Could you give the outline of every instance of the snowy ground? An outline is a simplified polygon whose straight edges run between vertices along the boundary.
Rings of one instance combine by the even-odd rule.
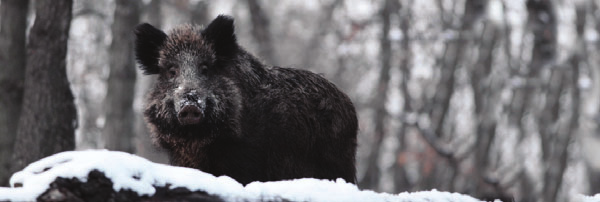
[[[585,202],[600,202],[600,194],[597,194],[593,196],[581,196],[582,200],[580,201]]]
[[[244,186],[229,177],[223,176],[218,177],[193,169],[153,163],[143,158],[126,153],[102,150],[64,152],[48,157],[31,164],[23,170],[14,174],[10,181],[11,186],[18,188],[0,188],[0,201],[10,200],[15,201],[34,201],[36,197],[45,191],[50,183],[54,181],[56,177],[75,178],[85,182],[89,172],[95,169],[102,172],[113,181],[113,189],[117,191],[123,189],[130,189],[142,195],[154,195],[156,187],[162,187],[169,183],[173,187],[185,187],[192,191],[202,190],[210,194],[218,195],[229,201],[284,198],[293,201],[374,201],[433,202],[439,201],[448,202],[458,201],[465,202],[474,202],[478,200],[469,196],[455,193],[441,192],[435,190],[422,192],[394,194],[378,193],[371,191],[361,191],[354,185],[339,179],[335,182],[315,179],[303,179],[273,182],[255,182]],[[593,197],[587,197],[586,201],[593,202],[600,201],[600,195]]]

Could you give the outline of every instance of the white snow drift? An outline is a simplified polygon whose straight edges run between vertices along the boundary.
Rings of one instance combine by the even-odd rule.
[[[340,179],[334,182],[325,180],[311,179],[302,179],[272,182],[254,182],[244,186],[228,176],[216,177],[210,174],[193,169],[153,163],[145,159],[128,153],[103,150],[92,150],[88,151],[73,151],[60,153],[40,160],[31,164],[21,171],[14,174],[10,181],[11,187],[21,183],[22,187],[12,188],[0,188],[0,200],[25,201],[34,201],[37,196],[44,192],[57,177],[71,178],[75,177],[85,182],[89,172],[95,169],[104,173],[106,177],[112,180],[114,190],[128,189],[143,195],[152,195],[156,192],[154,186],[164,186],[169,183],[171,188],[184,187],[192,191],[199,190],[222,197],[228,201],[240,201],[244,199],[253,200],[275,198],[283,198],[293,201],[387,201],[412,202],[434,202],[438,201],[449,202],[457,201],[464,202],[474,202],[479,200],[472,197],[455,193],[441,192],[435,190],[422,192],[394,194],[378,193],[371,191],[361,191],[355,185]]]

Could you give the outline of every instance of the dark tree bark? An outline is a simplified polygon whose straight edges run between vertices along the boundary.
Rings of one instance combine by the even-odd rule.
[[[593,1],[588,3],[590,11],[591,15],[592,13],[593,27],[596,32],[600,32],[600,13],[591,11],[597,11],[600,7],[597,2]],[[587,173],[589,179],[600,179],[600,169],[594,166],[590,165],[590,163],[588,160]],[[589,180],[589,194],[600,193],[600,180]],[[594,44],[586,43],[585,45],[590,47],[590,48],[598,50],[600,47],[600,40]],[[597,73],[592,73],[599,71],[597,67],[589,66],[589,72],[593,75],[597,75]],[[594,79],[598,79],[598,76],[590,76]],[[596,61],[598,60],[592,59],[590,56],[589,61]],[[599,128],[595,128],[595,131],[599,131]],[[592,120],[597,124],[596,119]],[[588,131],[594,131],[593,129]],[[592,155],[597,155],[595,154],[589,154]],[[597,114],[599,112],[594,112]],[[597,132],[594,134],[598,134]],[[599,136],[594,136],[597,137]]]
[[[113,182],[103,173],[97,170],[93,170],[89,172],[85,183],[76,178],[66,178],[58,177],[50,184],[48,189],[35,200],[42,202],[52,202],[63,201],[67,202],[102,201],[113,201],[117,202],[134,201],[169,201],[192,202],[219,202],[225,200],[218,196],[209,194],[203,191],[190,191],[189,189],[181,187],[171,187],[168,185],[163,187],[155,186],[156,192],[150,196],[145,195],[141,196],[137,193],[128,189],[117,191],[113,190]]]
[[[576,135],[579,127],[580,105],[580,91],[578,86],[580,63],[584,60],[586,53],[584,38],[584,29],[586,22],[586,11],[585,7],[578,5],[576,9],[576,18],[577,48],[565,68],[554,68],[552,71],[554,77],[555,73],[560,80],[556,81],[550,80],[547,85],[548,91],[546,98],[548,104],[543,109],[540,122],[546,126],[540,129],[542,149],[542,157],[545,163],[543,195],[545,201],[561,201],[566,199],[559,199],[558,194],[563,184],[563,180],[568,164],[569,153],[568,148]],[[571,98],[570,106],[566,105],[563,97],[567,96]],[[569,113],[561,113],[561,108],[569,107]],[[566,123],[561,122],[560,119],[566,119]],[[556,44],[556,38],[554,38],[554,44]],[[550,5],[548,9],[553,9]],[[552,30],[556,32],[556,27]],[[543,34],[547,35],[548,31]],[[564,130],[558,129],[563,127]],[[566,126],[560,127],[562,125]]]
[[[529,28],[533,34],[534,39],[533,42],[532,57],[527,70],[527,87],[523,90],[519,91],[523,93],[520,97],[524,99],[519,102],[521,107],[518,118],[522,120],[526,105],[534,106],[538,103],[531,103],[531,98],[532,94],[540,94],[545,96],[545,101],[542,109],[535,116],[540,127],[539,132],[541,142],[542,160],[544,163],[543,177],[544,183],[542,191],[543,201],[555,201],[562,177],[562,173],[556,162],[560,155],[556,152],[561,152],[555,145],[557,139],[562,139],[558,130],[561,95],[568,84],[565,72],[556,68],[550,68],[554,60],[556,54],[557,38],[557,27],[556,16],[553,7],[553,3],[549,0],[530,0],[526,3],[528,14],[528,18]],[[536,84],[533,80],[543,78],[542,72],[547,71],[550,73],[549,79]],[[521,128],[521,133],[525,134],[525,130]],[[534,113],[537,111],[529,109]]]
[[[594,169],[596,168],[590,167],[588,165],[587,171],[587,175],[589,179],[592,179],[592,180],[589,180],[589,192],[586,194],[590,194],[600,193],[600,182],[596,180],[593,180],[594,179],[600,179],[600,172],[596,170]]]
[[[261,6],[258,0],[247,0],[248,7],[250,12],[250,16],[252,24],[252,28],[251,32],[258,45],[258,55],[271,64],[277,64],[277,61],[275,61],[274,50],[271,37],[270,26],[270,20],[269,18]]]
[[[440,76],[435,88],[435,93],[430,100],[425,100],[420,107],[420,113],[427,114],[431,120],[429,126],[418,126],[419,133],[430,148],[435,151],[436,155],[447,161],[435,161],[432,167],[437,168],[450,168],[448,169],[436,169],[430,174],[423,176],[417,187],[428,189],[440,187],[445,187],[450,191],[454,191],[454,180],[460,172],[460,162],[465,159],[466,155],[461,155],[457,154],[458,149],[450,148],[444,143],[444,139],[451,136],[452,130],[445,130],[444,126],[448,121],[450,110],[450,102],[455,90],[456,72],[460,65],[468,61],[465,57],[469,45],[475,41],[473,37],[473,26],[481,17],[487,1],[467,0],[464,4],[464,14],[460,19],[461,25],[456,28],[457,33],[456,36],[444,42],[444,49],[443,54],[437,62],[439,67]],[[454,18],[446,19],[445,16],[453,16],[450,14],[446,14],[441,1],[437,1],[437,5],[442,13],[442,26],[444,30],[452,30],[454,26]],[[447,175],[444,173],[450,173],[448,182],[438,180]]]
[[[375,109],[374,121],[375,125],[373,140],[368,158],[367,169],[364,176],[359,183],[362,188],[377,190],[378,188],[380,177],[380,170],[377,162],[380,155],[381,144],[385,135],[385,123],[388,115],[385,107],[385,103],[388,97],[387,93],[389,86],[391,65],[392,59],[391,61],[392,52],[391,41],[388,35],[391,27],[391,15],[394,10],[393,6],[394,4],[392,0],[386,0],[382,6],[380,13],[380,15],[382,22],[382,29],[380,38],[381,54],[381,67],[379,75],[380,76],[376,87],[376,93],[373,102],[372,102]]]
[[[556,22],[551,0],[530,0],[526,3],[528,14],[528,29],[530,29],[534,36],[532,55],[530,63],[526,69],[515,69],[512,76],[517,77],[524,76],[526,80],[524,85],[516,87],[511,101],[510,110],[510,120],[512,125],[516,125],[519,130],[521,139],[526,136],[525,126],[522,122],[523,118],[532,108],[527,106],[534,94],[535,87],[532,81],[537,77],[544,66],[549,65],[556,53]]]
[[[448,41],[445,46],[444,54],[440,62],[441,69],[440,76],[441,76],[436,88],[436,91],[430,106],[426,106],[428,109],[435,134],[439,137],[444,135],[443,126],[447,118],[451,98],[454,92],[455,76],[455,72],[463,57],[466,45],[471,40],[470,35],[472,26],[479,18],[484,9],[486,1],[472,0],[467,0],[464,5],[465,9],[464,14],[461,19],[462,23],[456,39]],[[451,22],[444,22],[444,27],[448,28],[451,26]]]
[[[401,56],[400,61],[400,67],[402,78],[400,85],[400,90],[404,99],[403,110],[404,114],[412,113],[415,111],[410,107],[413,105],[411,96],[409,92],[408,85],[411,70],[410,67],[413,55],[410,44],[411,40],[410,32],[410,22],[413,20],[411,8],[413,3],[402,4],[399,16],[400,24],[400,28],[402,32],[402,39],[400,43],[400,52]],[[404,168],[405,162],[402,154],[406,147],[406,136],[411,126],[406,123],[402,123],[402,125],[398,132],[397,138],[399,142],[399,145],[395,152],[396,156],[394,165],[392,166],[394,178],[394,193],[399,193],[405,191],[409,191],[412,186],[408,178],[408,174]]]
[[[499,121],[496,119],[495,110],[499,103],[502,84],[494,81],[492,72],[493,68],[492,59],[493,61],[495,47],[499,40],[501,32],[493,22],[485,21],[483,31],[479,40],[479,56],[475,65],[472,66],[470,83],[473,90],[474,105],[477,124],[475,128],[474,134],[476,134],[475,141],[473,148],[475,169],[473,175],[467,176],[472,179],[471,184],[474,188],[474,194],[480,197],[490,195],[505,195],[499,184],[497,183],[498,179],[493,179],[493,181],[486,181],[488,172],[490,165],[489,161],[491,148],[496,135],[496,128]]]
[[[29,43],[27,47],[27,60],[22,111],[18,126],[13,158],[13,171],[17,170],[34,161],[46,156],[62,151],[73,150],[75,146],[74,132],[77,125],[75,108],[73,95],[70,88],[66,73],[66,64],[67,42],[71,20],[72,0],[56,0],[54,1],[37,1],[35,6],[36,14],[36,19],[29,35]]]
[[[106,139],[106,143],[105,147],[110,150],[117,150],[132,153],[134,152],[133,140],[134,134],[134,122],[133,103],[136,74],[136,66],[133,53],[134,36],[131,29],[139,23],[139,1],[117,0],[112,28],[112,32],[113,40],[109,49],[110,67],[110,72],[107,83],[108,84],[107,95],[104,102],[104,106],[106,111],[106,123],[103,130],[103,135]]]
[[[23,96],[23,89],[25,73],[26,52],[25,51],[27,19],[28,0],[2,0],[0,7],[0,73],[0,112],[0,186],[7,186],[10,175],[10,165],[17,128]]]
[[[151,1],[148,5],[144,10],[143,12],[144,12],[146,16],[146,20],[151,24],[158,28],[162,28],[162,18],[161,5],[162,5],[160,0],[151,0]]]

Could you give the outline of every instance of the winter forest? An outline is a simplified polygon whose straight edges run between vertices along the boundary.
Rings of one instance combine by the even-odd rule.
[[[166,31],[177,25],[188,23],[204,25],[220,14],[233,15],[239,44],[268,64],[309,70],[321,74],[349,95],[357,110],[359,121],[357,164],[358,188],[390,193],[436,190],[462,193],[478,198],[499,198],[520,201],[576,201],[578,194],[593,195],[600,192],[600,91],[600,0],[307,0],[303,1],[229,0],[216,1],[194,0],[106,0],[0,0],[0,186],[6,186],[12,173],[39,159],[61,151],[96,149],[105,149],[129,152],[159,163],[169,163],[166,154],[152,145],[142,114],[144,97],[156,78],[139,72],[133,53],[134,26],[145,21]]]

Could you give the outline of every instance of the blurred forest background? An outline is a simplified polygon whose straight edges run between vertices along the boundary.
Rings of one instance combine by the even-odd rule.
[[[517,201],[575,201],[578,193],[589,195],[600,192],[600,65],[600,0],[326,0],[282,1],[248,0],[241,1],[157,0],[0,0],[0,184],[5,186],[11,173],[38,159],[60,151],[104,148],[134,153],[156,162],[167,163],[166,155],[152,147],[141,115],[144,94],[153,82],[152,76],[142,76],[134,61],[132,27],[141,22],[147,22],[166,30],[183,23],[205,24],[221,13],[231,15],[236,19],[236,31],[240,44],[269,64],[307,69],[322,74],[336,84],[352,98],[359,114],[360,127],[357,160],[359,188],[393,193],[434,189],[468,194],[477,197],[513,197]]]

